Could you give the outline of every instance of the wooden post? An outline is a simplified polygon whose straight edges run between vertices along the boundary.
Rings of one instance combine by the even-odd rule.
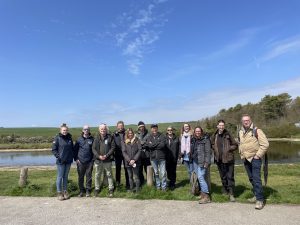
[[[22,167],[20,173],[19,183],[19,187],[23,187],[27,184],[28,172],[28,167]]]
[[[150,164],[148,167],[147,165],[147,186],[153,186],[153,168]]]

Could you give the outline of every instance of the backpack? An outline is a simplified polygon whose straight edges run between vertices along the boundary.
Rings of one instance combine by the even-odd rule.
[[[200,190],[199,183],[197,175],[195,171],[193,171],[191,175],[190,183],[191,189],[191,194],[196,196],[200,194]]]

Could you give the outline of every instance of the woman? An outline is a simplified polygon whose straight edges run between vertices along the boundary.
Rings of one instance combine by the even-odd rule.
[[[189,178],[190,179],[191,179],[191,175],[193,171],[193,165],[192,160],[190,156],[191,146],[191,142],[192,132],[190,124],[184,123],[181,130],[181,137],[180,142],[181,146],[180,150],[181,154],[181,158],[183,163],[186,167],[188,172]]]
[[[135,182],[136,192],[138,192],[140,188],[139,169],[141,165],[141,161],[140,159],[142,147],[139,139],[134,135],[134,131],[130,128],[126,130],[125,138],[125,142],[122,143],[122,151],[125,162],[125,166],[127,170],[129,178],[129,191],[133,192],[134,188],[134,181],[135,179]],[[134,180],[132,179],[134,175]]]
[[[210,140],[208,136],[204,134],[203,129],[199,126],[197,127],[196,127],[194,131],[194,135],[191,141],[191,155],[192,157],[194,170],[196,171],[197,175],[200,185],[201,190],[200,199],[199,203],[201,204],[210,203],[209,191],[207,182],[205,179],[206,174],[210,163],[211,151],[211,145]]]
[[[58,200],[62,200],[69,199],[69,195],[67,191],[67,189],[68,175],[70,170],[71,164],[73,161],[74,154],[73,153],[74,149],[73,146],[72,135],[68,132],[68,128],[66,124],[62,124],[60,128],[60,132],[54,139],[52,147],[52,152],[55,157],[56,157],[57,171],[57,178],[56,183]]]
[[[167,155],[166,160],[166,164],[167,176],[170,182],[169,183],[169,187],[171,190],[175,189],[176,177],[177,159],[178,161],[179,147],[180,143],[179,142],[179,138],[175,135],[173,127],[169,126],[167,129],[166,137]]]

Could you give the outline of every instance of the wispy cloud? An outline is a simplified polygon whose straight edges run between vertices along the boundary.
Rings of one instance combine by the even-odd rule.
[[[267,46],[268,49],[266,53],[262,56],[259,59],[260,62],[265,62],[290,53],[296,52],[300,52],[300,36],[295,36],[280,41],[274,42],[270,42]]]
[[[159,5],[167,1],[165,0],[155,0],[143,8],[124,13],[118,18],[117,22],[112,24],[112,28],[119,31],[114,35],[116,42],[117,47],[122,50],[122,55],[125,56],[128,65],[128,69],[132,74],[136,75],[140,74],[140,68],[144,61],[144,56],[149,53],[153,51],[153,43],[159,40],[160,33],[162,28],[167,21],[165,18],[165,13],[159,13]]]

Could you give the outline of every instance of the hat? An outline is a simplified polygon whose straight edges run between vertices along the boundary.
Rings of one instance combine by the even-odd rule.
[[[142,126],[146,126],[145,125],[143,121],[139,121],[138,124],[138,128]]]
[[[158,125],[157,124],[153,124],[152,123],[151,128],[158,128]]]

